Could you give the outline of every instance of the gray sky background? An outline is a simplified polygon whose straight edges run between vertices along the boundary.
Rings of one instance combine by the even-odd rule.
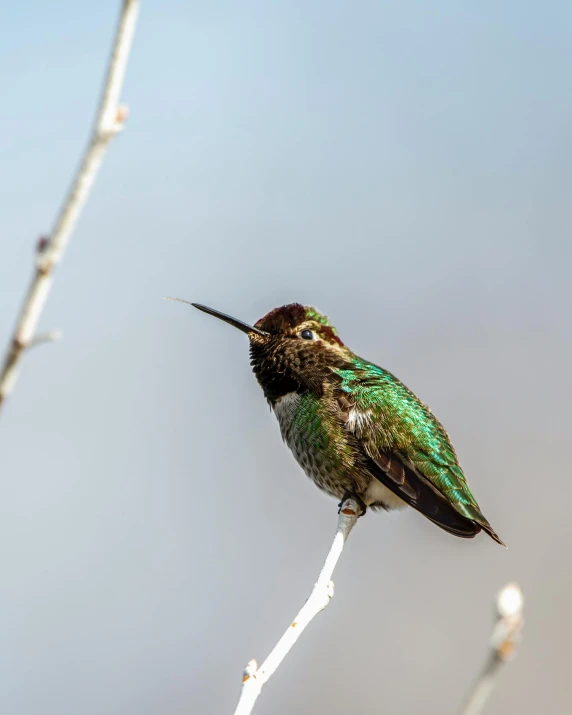
[[[570,452],[572,361],[570,202],[572,172],[571,5],[565,2],[227,2],[167,2],[144,2],[123,95],[131,110],[126,130],[114,143],[57,276],[41,329],[62,328],[65,340],[30,352],[0,425],[2,496],[0,510],[0,711],[12,715],[171,715],[232,713],[246,661],[264,658],[310,591],[336,526],[336,503],[319,492],[295,465],[249,369],[246,337],[188,307],[160,300],[166,294],[202,302],[251,321],[285,301],[311,303],[328,313],[352,349],[394,372],[431,406],[450,432],[476,497],[509,551],[482,537],[469,541],[452,538],[415,513],[369,515],[356,527],[336,575],[336,595],[262,693],[258,713],[455,713],[486,653],[494,594],[507,580],[518,579],[526,594],[526,638],[517,659],[507,668],[486,712],[556,715],[570,710],[572,551]],[[10,4],[3,12],[0,255],[0,336],[5,344],[30,275],[36,237],[49,229],[88,135],[119,3],[36,2]]]

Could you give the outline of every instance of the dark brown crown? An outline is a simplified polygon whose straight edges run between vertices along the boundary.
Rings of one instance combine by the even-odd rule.
[[[304,306],[298,303],[292,303],[274,309],[255,323],[255,327],[271,334],[278,334],[290,331],[308,321],[314,321],[320,325],[320,335],[323,339],[343,345],[334,328],[327,317],[314,308],[309,306]]]

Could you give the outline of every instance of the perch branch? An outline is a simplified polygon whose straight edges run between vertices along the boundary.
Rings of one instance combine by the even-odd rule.
[[[461,715],[480,715],[495,685],[503,665],[514,656],[521,635],[524,622],[523,615],[523,595],[518,585],[514,583],[509,583],[498,593],[496,603],[497,619],[492,632],[490,644],[490,652],[479,677],[474,686],[463,711]]]
[[[23,353],[33,344],[46,341],[34,338],[38,322],[51,287],[54,269],[60,261],[94,181],[110,141],[122,128],[128,110],[118,103],[139,9],[139,0],[123,0],[122,6],[106,77],[90,140],[49,237],[41,238],[38,243],[35,270],[27,294],[24,299],[6,354],[0,374],[0,408],[14,386]]]
[[[244,669],[241,694],[234,715],[246,715],[250,714],[263,686],[273,674],[306,627],[316,615],[327,606],[334,593],[331,577],[343,550],[346,541],[358,518],[359,508],[354,499],[346,499],[341,507],[336,531],[333,542],[323,567],[309,597],[277,644],[259,668],[255,660],[251,660]]]

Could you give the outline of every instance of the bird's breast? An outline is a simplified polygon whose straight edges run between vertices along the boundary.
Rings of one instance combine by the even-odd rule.
[[[280,426],[282,437],[291,450],[296,460],[305,472],[318,486],[334,496],[340,497],[351,485],[351,478],[349,472],[343,469],[331,431],[325,423],[319,402],[310,395],[291,392],[278,399],[274,404],[274,410]]]
[[[296,392],[290,392],[277,399],[273,406],[274,411],[281,426],[283,422],[290,422],[294,419],[297,409],[300,404],[301,395]]]

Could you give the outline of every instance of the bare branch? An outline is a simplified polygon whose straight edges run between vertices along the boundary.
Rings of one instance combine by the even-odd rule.
[[[514,583],[509,583],[498,593],[496,603],[497,619],[492,632],[490,644],[491,649],[482,671],[471,692],[462,715],[480,715],[494,687],[503,665],[515,655],[517,645],[521,638],[522,629],[524,624],[523,611],[523,597],[520,587]]]
[[[62,332],[57,330],[50,331],[36,334],[36,336],[30,340],[26,349],[30,349],[39,345],[52,342],[55,342],[61,339],[63,336]]]
[[[17,378],[19,363],[24,352],[30,345],[52,284],[54,268],[60,261],[94,181],[110,141],[122,128],[128,110],[118,103],[139,9],[139,0],[123,0],[122,6],[101,99],[97,112],[91,137],[70,188],[49,237],[44,237],[38,242],[36,266],[28,292],[24,300],[6,355],[0,374],[0,407],[12,389]]]
[[[261,666],[257,667],[256,660],[251,660],[244,670],[241,694],[234,715],[246,715],[250,714],[263,686],[273,674],[298,639],[305,628],[317,614],[327,606],[334,593],[331,578],[336,565],[342,553],[346,541],[358,518],[359,508],[356,502],[352,499],[346,499],[340,510],[337,528],[332,545],[320,574],[308,599],[272,651]]]

